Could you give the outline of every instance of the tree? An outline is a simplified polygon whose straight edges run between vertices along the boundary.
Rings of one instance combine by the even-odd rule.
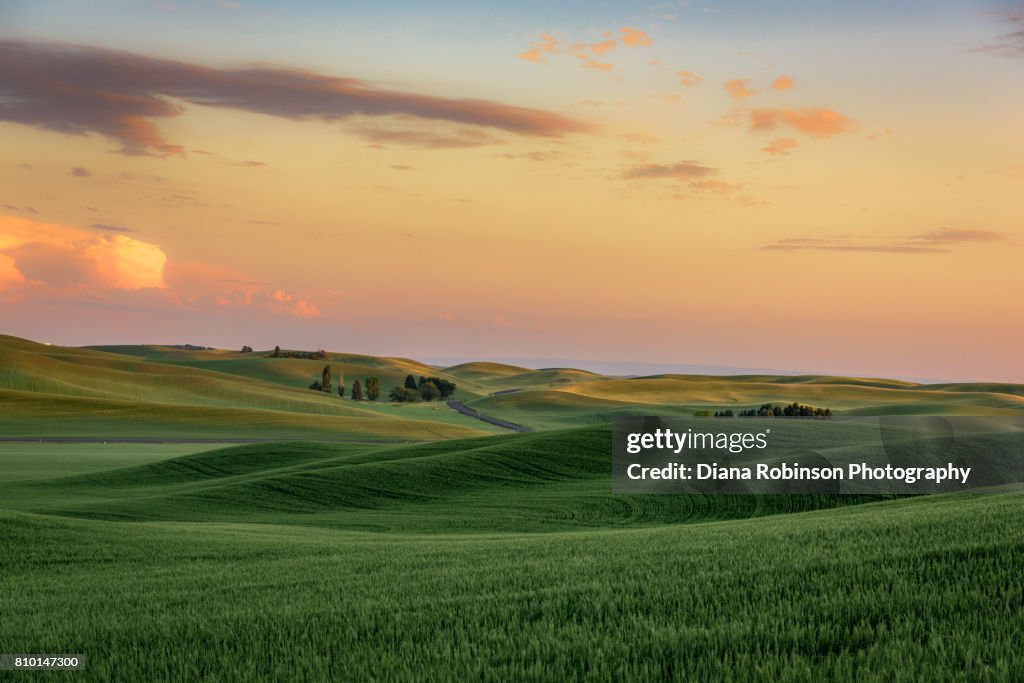
[[[353,384],[351,392],[351,399],[357,401],[363,399],[362,389],[361,385],[358,379],[356,379]]]
[[[339,377],[338,388],[338,396],[343,398],[345,394],[345,390],[344,381],[343,377]]]
[[[405,402],[405,394],[406,388],[398,386],[394,386],[390,391],[389,395],[389,399],[393,402]]]
[[[241,353],[252,353],[253,351],[252,347],[247,345],[243,345],[241,349]]]
[[[441,398],[441,393],[436,384],[432,381],[427,381],[420,385],[419,391],[422,398],[427,401],[432,401]]]
[[[279,346],[275,346],[275,348],[273,352],[271,357],[275,358],[279,358],[281,355],[281,351]]]
[[[331,369],[329,365],[325,365],[322,371],[322,380],[321,382],[323,391],[330,393],[332,389],[331,382]]]
[[[380,392],[380,383],[378,377],[367,377],[365,383],[367,400],[375,401],[379,398]]]
[[[323,389],[322,385],[320,381],[321,380],[314,380],[312,384],[308,387],[311,389],[317,391],[322,391]]]
[[[415,378],[412,374],[408,374],[406,378],[404,384],[405,388],[412,389],[418,389],[417,383]]]

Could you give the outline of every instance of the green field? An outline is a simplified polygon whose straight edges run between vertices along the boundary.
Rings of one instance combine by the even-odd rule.
[[[0,443],[0,652],[85,654],[86,670],[48,677],[93,680],[797,680],[1020,680],[1024,635],[1024,498],[1018,494],[926,496],[894,499],[846,496],[622,496],[610,494],[610,419],[616,415],[687,415],[696,410],[795,400],[850,413],[1020,414],[1024,388],[1014,385],[943,385],[822,377],[670,377],[623,379],[566,370],[535,371],[482,362],[438,370],[460,385],[458,397],[483,412],[533,427],[536,432],[516,435],[434,404],[401,405],[357,403],[304,390],[325,362],[156,347],[61,349],[3,337],[0,349],[0,435],[22,441]],[[331,354],[350,379],[370,368],[390,384],[419,369],[414,361]],[[244,440],[255,436],[276,441],[233,445],[187,442],[199,438]],[[52,436],[97,440],[89,443],[37,443]]]

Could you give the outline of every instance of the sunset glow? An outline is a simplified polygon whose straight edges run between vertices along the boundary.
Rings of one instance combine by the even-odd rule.
[[[425,358],[561,358],[720,365],[863,375],[1022,382],[1024,337],[1024,115],[1022,5],[970,3],[867,4],[856,17],[839,8],[681,3],[570,4],[553,11],[541,3],[450,4],[398,11],[334,5],[165,0],[90,4],[4,3],[0,11],[0,297],[2,332],[61,344],[158,343],[330,349]]]

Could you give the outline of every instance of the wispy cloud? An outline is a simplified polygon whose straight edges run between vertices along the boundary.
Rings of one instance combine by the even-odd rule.
[[[762,108],[749,111],[751,130],[755,132],[771,131],[783,127],[788,127],[800,133],[814,137],[825,138],[835,136],[849,131],[855,128],[856,124],[853,120],[838,112],[824,108],[782,109]]]
[[[688,180],[706,177],[716,173],[717,169],[705,166],[693,160],[688,160],[673,164],[647,164],[638,166],[625,170],[621,176],[625,179],[661,179],[666,178]]]
[[[546,64],[552,56],[559,55],[575,57],[583,69],[608,72],[615,68],[611,62],[597,60],[594,55],[604,56],[614,51],[620,45],[630,48],[646,47],[654,44],[654,40],[643,30],[627,27],[619,29],[620,37],[610,31],[605,31],[601,34],[602,40],[591,42],[585,40],[563,41],[548,33],[541,33],[539,39],[530,42],[530,48],[518,54],[518,58],[536,64]]]
[[[77,178],[88,177],[93,174],[87,169],[83,167],[79,166],[75,166],[70,169],[70,175]]]
[[[124,154],[181,153],[185,148],[166,139],[156,122],[178,116],[186,110],[182,103],[239,110],[296,120],[342,121],[358,115],[369,117],[400,116],[494,129],[525,136],[555,137],[590,129],[586,124],[553,112],[477,99],[443,97],[379,88],[359,79],[328,76],[313,71],[270,66],[223,69],[105,49],[52,43],[0,40],[0,89],[5,95],[0,102],[0,120],[71,134],[98,133],[118,142]]]
[[[974,243],[985,243],[1006,242],[1005,236],[991,231],[964,229],[941,228],[933,231],[901,237],[885,238],[872,238],[840,235],[826,238],[806,237],[793,237],[780,239],[773,243],[761,246],[760,250],[771,251],[817,251],[910,254],[938,254],[951,252],[953,246]]]
[[[453,149],[478,147],[488,145],[501,144],[503,140],[487,131],[479,128],[463,126],[423,126],[407,121],[399,127],[387,125],[365,124],[350,126],[349,132],[379,145],[392,144],[429,149]]]
[[[781,75],[772,81],[771,88],[776,91],[783,91],[793,89],[793,79],[789,76],[785,75]]]
[[[769,154],[779,156],[787,156],[795,149],[799,146],[799,142],[793,138],[780,138],[772,141],[760,150]]]
[[[723,86],[733,100],[742,101],[754,95],[756,91],[750,88],[751,79],[747,78],[743,79],[734,79],[725,83]]]
[[[1013,29],[999,35],[991,43],[972,49],[973,52],[986,53],[1008,58],[1024,58],[1024,10],[1004,10],[993,13],[1002,27]]]
[[[685,70],[678,70],[676,74],[683,86],[692,87],[704,81],[703,77],[693,72]]]
[[[93,229],[107,232],[124,233],[137,233],[138,230],[128,227],[111,224],[97,223],[92,223],[89,227]]]

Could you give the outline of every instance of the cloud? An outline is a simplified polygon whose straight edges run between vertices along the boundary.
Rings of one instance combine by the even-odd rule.
[[[788,156],[793,149],[797,148],[799,144],[797,140],[793,138],[780,138],[770,142],[769,144],[761,148],[762,151],[772,155]]]
[[[710,179],[706,180],[695,181],[689,184],[689,188],[700,191],[708,191],[720,194],[730,194],[740,189],[740,185],[719,180]]]
[[[108,224],[94,223],[89,226],[93,229],[109,232],[124,233],[135,233],[139,230],[123,226]]]
[[[307,70],[270,66],[223,69],[105,49],[52,43],[0,40],[0,120],[68,134],[97,133],[119,143],[123,154],[177,154],[185,148],[166,140],[155,121],[180,116],[188,104],[231,109],[295,120],[343,121],[357,115],[372,117],[404,115],[412,118],[495,129],[526,136],[553,137],[590,130],[586,124],[546,110],[512,106],[486,100],[442,97],[378,88],[360,79],[329,76]]]
[[[676,74],[683,86],[691,87],[703,82],[703,78],[695,73],[685,70],[678,70]]]
[[[502,316],[498,315],[493,317],[492,323],[492,327],[497,329],[508,328],[512,325]]]
[[[762,246],[760,250],[771,251],[823,251],[901,254],[934,254],[947,253],[951,251],[948,247],[959,244],[1004,242],[1006,238],[998,233],[982,230],[970,230],[943,228],[929,232],[905,237],[887,238],[862,238],[847,236],[837,236],[829,238],[796,237],[780,239],[774,243]]]
[[[3,208],[7,210],[26,213],[34,214],[38,214],[40,212],[33,207],[29,206],[22,208],[15,205],[9,204],[4,204]]]
[[[885,128],[885,129],[877,133],[866,135],[864,139],[871,141],[876,141],[892,134],[890,128]]]
[[[916,242],[934,244],[945,244],[975,242],[985,243],[990,242],[1001,242],[1006,240],[1005,236],[998,233],[983,230],[942,228],[933,231],[912,236],[910,240]]]
[[[696,161],[688,160],[673,164],[647,164],[628,169],[621,176],[626,179],[649,179],[653,178],[694,179],[701,178],[715,174],[717,170],[700,164]]]
[[[825,108],[779,109],[763,108],[750,111],[751,130],[755,132],[770,131],[782,127],[789,127],[801,133],[814,137],[827,138],[852,130],[856,125],[854,121],[838,112]]]
[[[283,290],[278,289],[274,292],[271,299],[270,309],[276,312],[283,312],[294,316],[304,318],[315,318],[320,316],[320,311],[316,306],[302,299],[298,299],[293,295]]]
[[[646,32],[638,29],[628,27],[624,27],[619,30],[622,34],[622,42],[628,47],[641,47],[653,45],[654,41]]]
[[[74,177],[88,177],[92,175],[90,171],[83,167],[77,166],[70,169],[70,174]],[[0,111],[2,112],[2,108]],[[0,113],[1,117],[2,113]]]
[[[748,87],[751,82],[751,79],[734,79],[724,84],[724,88],[734,100],[742,101],[757,93]]]
[[[159,245],[138,240],[123,234],[97,235],[73,226],[50,224],[0,214],[0,291],[5,297],[99,303],[114,305],[122,304],[200,310],[219,315],[230,309],[246,315],[284,315],[305,318],[319,317],[323,315],[308,293],[296,292],[266,283],[248,273],[210,264],[170,260]],[[329,290],[314,291],[318,299],[339,300],[345,293]]]
[[[521,59],[535,63],[547,63],[546,53],[555,53],[559,51],[557,47],[558,41],[554,37],[546,33],[542,33],[540,42],[531,42],[532,48],[516,56]]]
[[[17,270],[24,275],[26,281],[57,288],[68,287],[90,290],[105,290],[116,289],[130,291],[152,288],[165,289],[164,273],[167,257],[159,246],[131,238],[121,234],[98,236],[70,227],[0,215],[0,252],[13,261]]]
[[[586,53],[580,53],[575,56],[582,61],[582,68],[607,72],[612,70],[615,67],[611,64],[597,61],[590,55]]]
[[[793,81],[791,77],[785,75],[781,75],[772,81],[770,88],[776,91],[783,91],[792,89],[793,85]]]
[[[603,41],[589,45],[590,50],[595,54],[602,55],[614,50],[617,45],[617,41],[614,39],[608,39]]]
[[[256,168],[266,167],[268,163],[264,162],[255,160],[244,160],[234,164],[237,166]]]
[[[1018,29],[1009,32],[1000,34],[992,43],[975,48],[971,52],[987,53],[1006,58],[1024,58],[1024,11],[1003,10],[994,13],[995,17],[1005,26]]]
[[[349,127],[349,132],[375,143],[388,143],[430,149],[452,149],[478,147],[487,145],[502,144],[503,140],[484,130],[472,127],[431,126],[417,125],[413,122],[401,122],[399,127],[388,125],[365,124]]]

